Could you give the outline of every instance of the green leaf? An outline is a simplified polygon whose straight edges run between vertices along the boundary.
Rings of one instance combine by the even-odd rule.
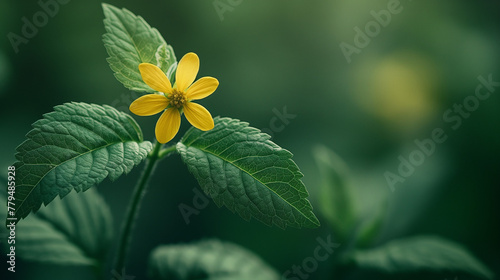
[[[98,265],[105,259],[107,251],[113,237],[112,220],[108,206],[94,188],[82,194],[70,193],[64,200],[56,199],[48,207],[43,207],[35,214],[25,219],[22,223],[15,226],[15,250],[16,257],[29,261],[62,265]],[[0,217],[5,220],[7,207],[4,194],[0,194]],[[0,233],[7,235],[11,230],[0,226]],[[11,244],[4,243],[3,249],[9,253]]]
[[[362,247],[366,247],[372,244],[372,243],[379,234],[386,217],[387,216],[388,202],[387,200],[383,200],[373,209],[367,215],[361,222],[356,238],[356,246]]]
[[[489,279],[493,279],[493,273],[467,250],[460,245],[438,237],[426,236],[408,238],[392,241],[378,248],[370,250],[354,252],[351,256],[351,260],[357,265],[362,268],[379,270],[388,273],[436,272],[437,273],[447,272],[454,273],[466,273],[480,278]]]
[[[320,145],[314,148],[313,154],[320,174],[319,209],[326,218],[333,229],[339,242],[344,242],[351,234],[356,221],[356,213],[355,209],[352,185],[347,165],[336,153],[324,146]]]
[[[171,46],[167,44],[157,29],[150,27],[148,23],[141,17],[135,15],[126,9],[119,9],[111,5],[103,3],[102,5],[105,17],[104,22],[105,28],[107,32],[103,36],[103,41],[109,56],[107,60],[117,79],[128,89],[138,91],[155,92],[143,82],[138,66],[141,63],[150,63],[155,65],[162,69],[164,73],[172,74],[173,70],[176,66],[176,58],[173,50]]]
[[[108,106],[80,103],[67,103],[55,107],[55,111],[44,115],[43,119],[39,120],[33,124],[34,129],[27,134],[28,139],[17,148],[16,161],[16,190],[15,194],[16,204],[15,217],[19,219],[26,217],[31,211],[37,211],[43,202],[46,206],[58,195],[62,198],[74,189],[78,192],[84,191],[98,184],[108,177],[113,181],[124,173],[128,173],[133,167],[145,159],[153,145],[148,141],[143,141],[142,133],[136,122],[128,115]]]
[[[269,140],[270,136],[255,128],[249,127],[247,123],[232,118],[215,118],[215,128],[209,131],[205,132],[192,127],[177,145],[177,149],[190,171],[196,178],[205,193],[211,197],[220,208],[223,204],[233,212],[235,211],[247,221],[253,217],[268,225],[274,224],[282,228],[288,226],[313,228],[319,226],[319,222],[312,211],[312,207],[307,199],[308,193],[301,179],[303,176],[296,164],[291,158],[292,154]]]
[[[231,280],[257,279],[262,280],[278,280],[279,276],[276,271],[267,264],[255,254],[235,244],[227,242],[222,242],[218,240],[206,240],[191,244],[168,245],[157,247],[152,253],[149,260],[149,271],[153,279],[164,280]]]

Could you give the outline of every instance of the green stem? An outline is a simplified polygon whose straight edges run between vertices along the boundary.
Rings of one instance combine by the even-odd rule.
[[[168,147],[164,149],[163,149],[159,152],[159,156],[158,154],[159,159],[161,159],[169,155],[169,154],[177,151],[176,149],[176,145],[173,145]]]
[[[121,273],[124,267],[127,253],[131,238],[131,234],[137,215],[139,207],[145,192],[146,187],[150,177],[153,172],[159,158],[160,151],[162,144],[156,143],[152,151],[148,156],[145,168],[134,190],[134,192],[128,207],[127,212],[121,231],[117,252],[115,258],[115,263],[114,268],[116,272]]]

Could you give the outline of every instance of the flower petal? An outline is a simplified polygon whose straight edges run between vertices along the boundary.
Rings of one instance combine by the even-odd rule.
[[[178,131],[180,127],[181,121],[179,110],[176,108],[171,107],[164,112],[160,117],[157,122],[155,129],[156,138],[159,143],[164,144],[168,142],[174,138]]]
[[[201,130],[206,131],[210,130],[214,128],[214,122],[212,117],[210,113],[207,109],[200,105],[192,102],[187,102],[183,107],[185,115],[188,121],[195,127]]]
[[[217,88],[219,84],[218,80],[216,78],[210,77],[203,77],[198,80],[187,89],[186,93],[186,97],[190,100],[195,100],[202,99],[208,96],[214,92]]]
[[[176,72],[176,82],[178,90],[184,92],[194,81],[198,72],[200,63],[198,56],[194,53],[190,52],[183,56],[178,65]]]
[[[140,63],[139,68],[143,81],[150,87],[156,91],[167,93],[172,93],[172,87],[170,82],[165,73],[158,67],[152,64],[148,63]]]
[[[165,109],[168,105],[168,100],[165,96],[156,94],[149,94],[142,96],[137,99],[131,104],[129,108],[131,112],[137,115],[142,116],[148,116],[156,114],[160,112]]]

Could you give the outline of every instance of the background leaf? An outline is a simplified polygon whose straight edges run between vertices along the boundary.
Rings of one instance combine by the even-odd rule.
[[[171,46],[167,44],[157,29],[150,27],[148,23],[141,17],[135,15],[127,9],[119,9],[111,5],[103,3],[102,5],[105,17],[104,22],[105,28],[107,32],[103,36],[103,41],[109,56],[107,60],[117,79],[128,89],[138,91],[154,92],[155,91],[144,83],[140,74],[138,67],[139,63],[150,63],[156,65],[162,69],[164,73],[173,73],[171,67],[175,66],[176,62],[176,58],[173,50]]]
[[[460,245],[455,243],[438,237],[426,236],[408,238],[392,241],[380,247],[370,250],[354,252],[351,256],[351,260],[358,266],[362,268],[380,270],[391,274],[398,273],[409,273],[425,271],[429,271],[439,273],[445,272],[456,273],[466,273],[484,279],[493,279],[493,273],[467,250]]]
[[[161,246],[155,249],[152,253],[149,260],[149,266],[150,274],[154,279],[163,280],[195,280],[225,280],[248,279],[271,280],[278,280],[279,276],[275,270],[268,265],[255,254],[235,244],[227,242],[222,242],[218,240],[205,240],[193,244],[171,245]]]
[[[15,228],[16,236],[15,240],[16,256],[28,261],[64,265],[98,265],[105,257],[113,235],[111,214],[106,203],[96,190],[91,189],[82,194],[70,193],[64,200],[58,199],[54,200],[49,206],[43,207],[35,214],[27,218]],[[0,215],[4,220],[6,217],[6,198],[3,192],[0,196]],[[0,227],[0,235],[9,233],[7,228]],[[11,246],[3,242],[5,250]]]
[[[62,198],[74,189],[78,192],[84,191],[96,185],[108,177],[113,181],[124,173],[128,173],[133,167],[145,159],[152,146],[151,142],[143,141],[142,133],[136,122],[128,115],[108,106],[80,103],[67,103],[56,107],[55,111],[44,115],[43,119],[39,120],[33,124],[34,129],[27,134],[28,139],[17,148],[16,177],[16,210],[15,215],[18,219],[26,217],[31,211],[36,211],[43,202],[46,206],[58,195]]]
[[[320,175],[319,209],[326,218],[333,229],[339,242],[343,242],[350,234],[356,222],[356,213],[352,185],[349,176],[348,168],[344,161],[333,151],[322,145],[317,145],[314,150],[313,153]]]
[[[357,230],[356,239],[356,246],[361,247],[366,247],[372,244],[377,237],[379,237],[382,226],[384,224],[387,214],[388,202],[385,200],[381,202],[361,220],[360,224]]]
[[[303,176],[296,164],[291,158],[292,154],[269,140],[270,136],[261,132],[257,129],[249,127],[247,123],[234,119],[216,117],[214,129],[204,132],[195,128],[191,128],[177,145],[178,150],[191,173],[195,176],[203,190],[210,196],[219,207],[225,205],[228,209],[238,212],[246,221],[253,217],[268,225],[274,224],[282,228],[287,226],[302,227],[319,227],[319,222],[312,211],[312,207],[307,199],[308,193],[301,180]]]

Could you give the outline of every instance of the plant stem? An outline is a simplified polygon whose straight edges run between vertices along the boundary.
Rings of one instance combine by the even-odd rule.
[[[135,188],[127,210],[126,216],[122,226],[120,238],[115,260],[114,268],[116,272],[121,273],[125,265],[126,256],[131,238],[131,234],[137,215],[140,204],[144,195],[147,184],[159,158],[160,150],[163,144],[156,143],[152,151],[149,155],[143,172]]]
[[[170,146],[161,150],[159,153],[158,158],[161,159],[169,155],[169,154],[177,151],[176,149],[176,145],[171,145],[173,146]]]

